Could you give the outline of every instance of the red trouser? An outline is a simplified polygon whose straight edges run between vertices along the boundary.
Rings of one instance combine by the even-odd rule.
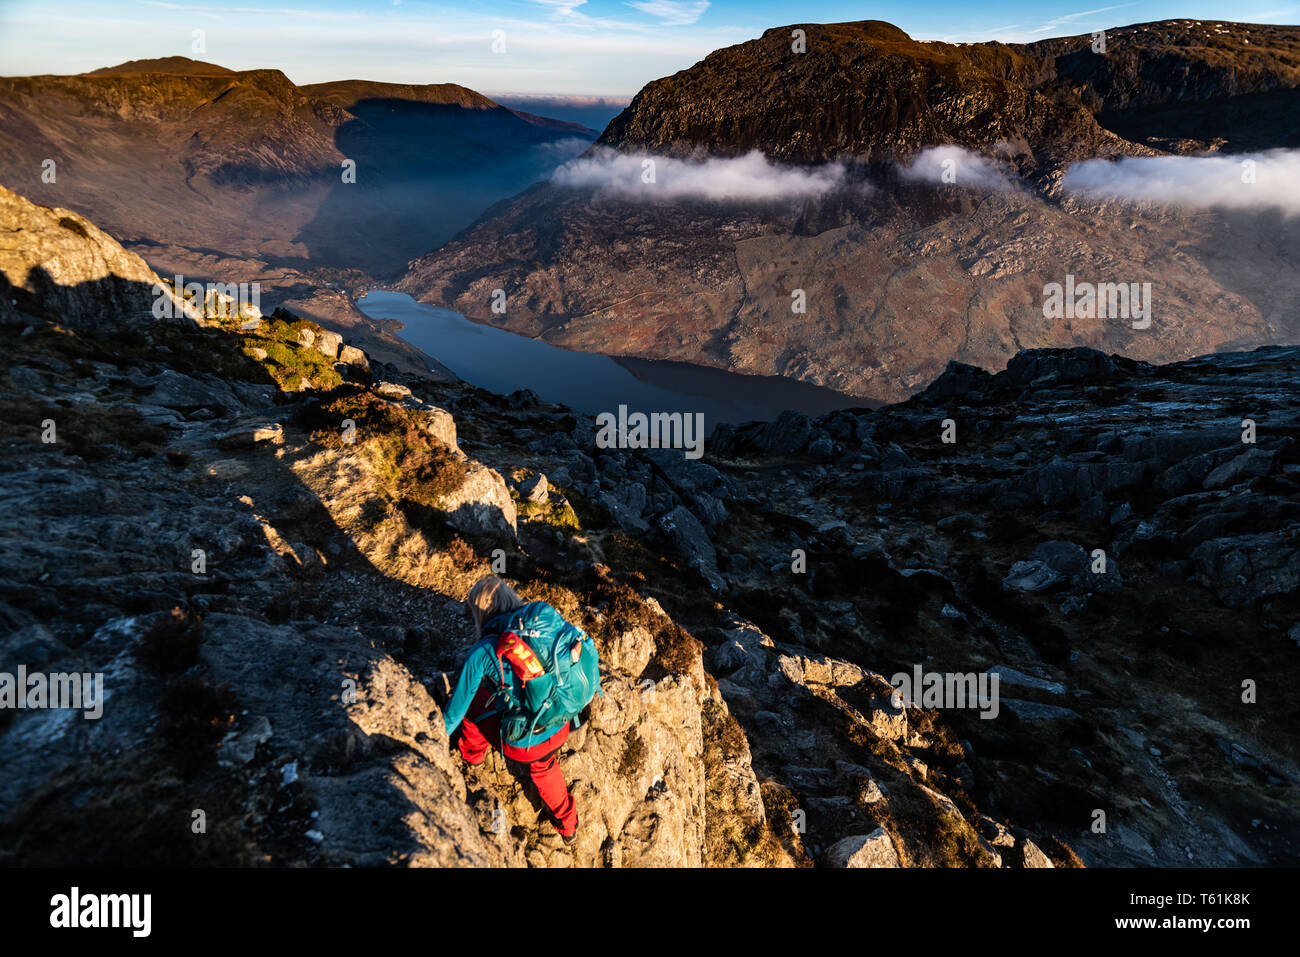
[[[541,798],[555,817],[560,833],[567,836],[576,830],[577,820],[576,807],[558,765],[557,753],[570,734],[567,721],[556,733],[544,741],[524,749],[506,742],[500,743],[501,752],[509,759],[528,764],[530,776]],[[499,717],[494,714],[485,714],[491,691],[485,686],[478,691],[459,730],[458,746],[464,759],[472,764],[481,764],[489,748],[499,741]]]

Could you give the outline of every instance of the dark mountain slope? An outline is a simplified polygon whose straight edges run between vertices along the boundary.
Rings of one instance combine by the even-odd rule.
[[[1062,37],[1031,44],[917,42],[889,23],[865,21],[856,23],[794,25],[769,29],[761,38],[714,52],[691,68],[647,85],[604,133],[599,142],[622,149],[688,155],[700,149],[715,155],[733,155],[754,149],[791,162],[817,162],[848,154],[867,157],[907,157],[923,146],[953,142],[987,151],[1000,142],[1058,164],[1069,159],[1133,151],[1106,130],[1107,122],[1132,112],[1293,88],[1300,84],[1300,28],[1182,21],[1138,25],[1107,31],[1105,55],[1093,53],[1091,36]],[[791,35],[796,28],[806,32],[806,53],[793,52]]]
[[[544,117],[504,107],[484,95],[455,84],[432,84],[422,85],[389,83],[359,80],[346,80],[302,86],[303,91],[353,112],[360,102],[378,100],[436,104],[488,111],[505,111],[532,125],[548,130],[566,132],[593,139],[598,132],[578,124]]]

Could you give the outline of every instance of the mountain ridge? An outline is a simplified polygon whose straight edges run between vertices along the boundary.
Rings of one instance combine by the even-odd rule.
[[[1222,210],[1123,202],[1066,192],[1063,175],[1076,160],[1231,152],[1235,137],[1254,150],[1292,143],[1300,96],[1300,27],[1247,26],[1241,35],[1220,36],[1214,24],[1183,21],[1108,30],[1106,54],[1093,53],[1087,36],[1025,44],[920,44],[888,24],[808,25],[806,54],[791,52],[787,27],[712,54],[689,69],[647,85],[582,160],[613,186],[619,174],[640,192],[544,183],[498,205],[445,246],[413,260],[397,287],[416,298],[568,348],[705,364],[735,372],[789,376],[872,400],[900,401],[926,386],[953,359],[996,371],[1021,348],[1088,346],[1160,363],[1222,349],[1296,341],[1300,287],[1296,219],[1264,210]],[[841,185],[821,195],[747,203],[664,197],[619,172],[601,148],[626,157],[665,156],[685,162],[759,152],[793,167],[829,162],[860,149]],[[1044,314],[1042,296],[1069,274],[1093,283],[1148,281],[1157,296],[1155,326],[1141,333],[1115,315],[1088,322],[1054,322]],[[954,183],[909,169],[925,147],[952,146]],[[1148,114],[1156,118],[1142,135],[1127,140],[1104,123],[1133,132]],[[508,297],[504,317],[489,310],[497,289]],[[997,171],[1005,186],[981,181],[982,165]],[[804,314],[790,308],[796,289],[808,297]],[[1196,34],[1205,43],[1185,50],[1178,39]],[[1237,239],[1258,232],[1253,247]],[[1236,57],[1250,67],[1234,75]]]
[[[389,85],[355,81],[300,87],[277,69],[233,70],[180,57],[130,62],[91,73],[0,78],[0,162],[8,186],[92,216],[126,241],[167,245],[190,248],[199,263],[207,249],[300,269],[360,269],[382,275],[399,268],[413,255],[448,238],[493,202],[524,187],[548,168],[549,150],[571,138],[573,156],[594,133],[578,126],[517,113],[457,84]],[[354,183],[342,177],[348,160],[358,168]]]
[[[1096,115],[1296,87],[1300,82],[1300,28],[1239,24],[1215,35],[1213,22],[1167,21],[1106,30],[1106,53],[1092,53],[1090,35],[1055,38],[1023,44],[922,42],[883,20],[832,24],[792,25],[767,29],[760,38],[716,51],[690,68],[646,85],[597,142],[615,147],[686,156],[698,148],[714,155],[736,155],[755,147],[776,158],[800,163],[823,162],[844,155],[906,159],[922,147],[953,142],[986,150],[1001,142],[1033,153],[1033,164],[1057,164],[1076,157],[1132,153],[1134,148],[1096,121]],[[804,30],[807,52],[792,52],[794,30]],[[814,115],[817,129],[799,127]]]

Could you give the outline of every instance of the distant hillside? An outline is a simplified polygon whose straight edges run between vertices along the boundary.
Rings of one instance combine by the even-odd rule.
[[[101,75],[121,73],[170,73],[190,75],[232,75],[236,72],[219,65],[191,59],[183,56],[132,60],[117,65],[89,71],[88,75]]]
[[[457,84],[433,84],[421,85],[399,84],[360,80],[346,80],[303,86],[304,91],[352,112],[358,104],[370,100],[393,100],[455,106],[460,108],[508,112],[530,124],[549,130],[561,131],[588,138],[595,138],[599,132],[579,124],[545,117],[502,106],[490,98]]]
[[[574,125],[521,116],[470,90],[450,84],[406,86],[355,81],[299,87],[278,70],[234,71],[182,57],[133,61],[82,75],[0,78],[0,164],[6,184],[38,199],[87,214],[130,242],[181,246],[293,266],[359,269],[378,275],[400,268],[408,259],[447,240],[489,206],[543,177],[557,160],[578,153],[595,134]],[[354,182],[343,181],[346,161],[355,164]],[[47,159],[55,162],[55,182],[46,181]]]

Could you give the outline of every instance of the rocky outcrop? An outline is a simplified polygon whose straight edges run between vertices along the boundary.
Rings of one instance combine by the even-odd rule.
[[[466,640],[458,598],[483,567],[429,544],[429,524],[371,527],[353,512],[385,494],[358,448],[316,448],[285,410],[239,399],[231,388],[212,419],[187,419],[195,401],[167,373],[103,365],[90,405],[129,400],[134,381],[161,382],[147,398],[180,407],[180,413],[146,435],[162,448],[133,461],[114,434],[88,467],[67,444],[81,426],[60,418],[63,441],[42,447],[36,432],[12,439],[4,483],[22,517],[6,526],[0,576],[0,613],[6,625],[2,664],[104,675],[103,718],[86,721],[75,711],[7,711],[0,747],[8,771],[0,791],[0,824],[7,862],[58,859],[57,847],[38,838],[65,815],[63,781],[92,796],[87,827],[108,816],[128,832],[180,798],[146,778],[180,774],[194,806],[179,817],[177,832],[148,852],[176,862],[209,852],[188,830],[195,809],[222,835],[223,863],[290,862],[359,866],[698,866],[714,861],[711,833],[735,819],[762,828],[763,805],[744,739],[719,742],[716,727],[735,720],[704,669],[699,644],[682,635],[671,671],[655,665],[666,648],[655,635],[677,627],[662,610],[646,604],[641,625],[603,627],[601,610],[581,606],[569,616],[601,636],[605,668],[600,696],[561,759],[579,806],[582,829],[575,850],[561,844],[523,770],[495,759],[481,769],[469,769],[448,742],[437,700]],[[469,459],[468,478],[442,508],[451,528],[472,512],[471,532],[513,542],[516,513],[500,474]],[[382,400],[419,416],[430,411],[390,386]],[[67,387],[58,377],[42,383],[43,401],[57,401]],[[101,790],[95,782],[120,774],[129,785]]]
[[[202,319],[202,308],[183,302],[166,287],[140,257],[123,249],[118,242],[72,210],[39,206],[0,185],[0,270],[0,294],[9,308],[10,321],[17,321],[12,307],[59,317],[68,326],[133,328],[155,323],[155,306],[162,300],[166,313],[181,321]]]
[[[1139,126],[1135,115],[1180,106],[1300,87],[1300,36],[1295,27],[1234,23],[1229,31],[1212,22],[1177,20],[1107,29],[1105,52],[1094,52],[1092,35],[1061,37],[1027,44],[918,42],[893,25],[879,21],[772,27],[761,38],[716,51],[689,69],[646,85],[597,141],[623,150],[689,156],[699,149],[717,155],[738,155],[753,148],[794,163],[822,162],[848,155],[874,158],[908,156],[922,146],[955,142],[985,151],[999,150],[1027,167],[1071,157],[1132,151],[1106,124],[1124,116],[1123,131]],[[815,129],[798,118],[818,117]]]
[[[954,363],[927,391],[896,407],[719,429],[706,457],[731,483],[745,514],[713,537],[721,556],[766,541],[756,560],[725,563],[723,599],[761,624],[769,639],[722,631],[713,637],[712,664],[738,715],[764,730],[800,727],[801,718],[771,705],[765,677],[772,668],[900,749],[912,783],[945,795],[1005,867],[1065,863],[1043,834],[1002,836],[979,816],[992,807],[1017,820],[1063,821],[1056,835],[1087,863],[1259,863],[1275,853],[1266,840],[1228,822],[1262,814],[1266,794],[1295,780],[1294,764],[1272,748],[1260,771],[1204,748],[1216,736],[1251,752],[1256,726],[1281,735],[1285,715],[1236,710],[1264,675],[1291,676],[1299,664],[1286,637],[1294,627],[1300,494],[1300,395],[1289,385],[1300,371],[1300,349],[1273,347],[1156,366],[1082,349],[1023,351],[994,376]],[[881,677],[922,671],[999,677],[997,711],[943,707],[958,746],[922,746],[921,713],[908,708],[895,726],[887,713],[864,708],[837,676],[835,660],[873,666]],[[1124,823],[1103,834],[1052,808],[1065,794]],[[1172,702],[1185,720],[1157,731],[1124,702]],[[867,762],[889,796],[900,787],[878,763]],[[756,767],[772,759],[755,730]],[[810,809],[834,808],[809,785]],[[1192,808],[1186,792],[1219,796]],[[807,556],[802,574],[789,557],[796,548]]]
[[[755,148],[788,162],[822,162],[848,155],[869,158],[907,156],[927,144],[957,142],[990,149],[996,144],[1033,144],[1035,151],[1089,153],[1120,147],[1118,139],[1108,136],[1079,101],[1030,88],[1023,80],[1040,69],[1032,48],[1015,45],[922,43],[881,20],[834,24],[796,24],[768,29],[759,39],[716,51],[690,69],[647,84],[597,141],[623,149],[688,156],[700,149],[716,155],[738,155]],[[815,129],[797,118],[817,116]]]
[[[887,832],[883,828],[879,828],[868,835],[856,835],[845,838],[834,845],[827,851],[827,861],[830,866],[846,868],[895,868],[899,866],[898,857]]]

